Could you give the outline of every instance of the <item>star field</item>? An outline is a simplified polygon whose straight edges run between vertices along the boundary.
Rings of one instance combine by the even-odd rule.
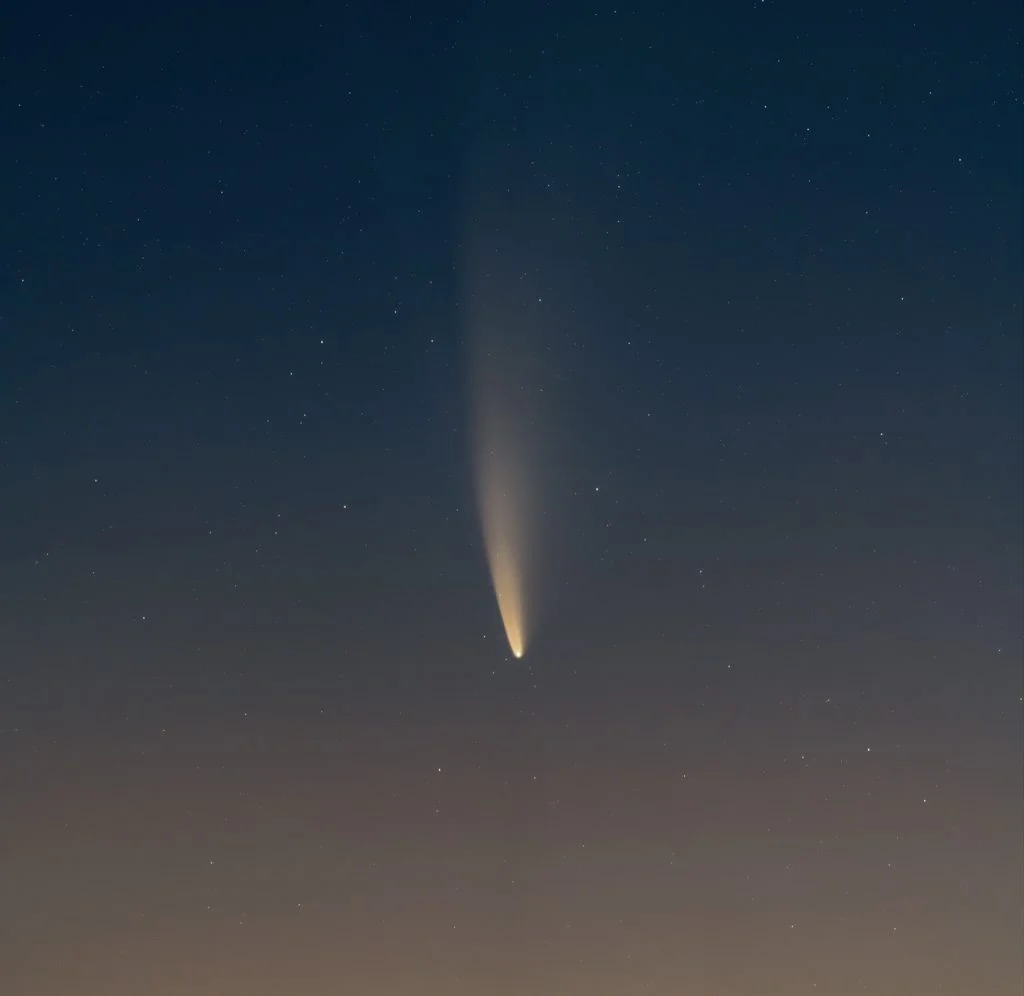
[[[0,31],[0,187],[0,604],[0,990],[7,996],[337,996],[681,996],[1014,996],[1021,988],[1023,558],[1021,18],[998,5],[825,8],[763,0],[700,10],[546,3],[230,9],[221,5],[14,11]],[[530,473],[529,638],[522,661],[511,658],[488,572],[474,490],[474,400],[495,401]],[[490,380],[474,395],[472,355],[487,355]]]

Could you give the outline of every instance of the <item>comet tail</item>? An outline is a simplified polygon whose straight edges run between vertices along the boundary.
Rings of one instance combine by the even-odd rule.
[[[485,548],[497,603],[512,654],[520,659],[525,651],[527,635],[527,610],[525,592],[526,513],[522,471],[512,453],[502,450],[500,434],[494,433],[494,422],[480,412],[483,422],[481,434],[477,453],[477,495]]]

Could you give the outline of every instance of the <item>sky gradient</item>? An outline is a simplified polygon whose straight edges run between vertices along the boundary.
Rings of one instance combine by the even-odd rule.
[[[1021,14],[994,2],[947,9],[912,1],[897,8],[729,2],[704,12],[543,3],[334,7],[123,6],[4,14],[1,37],[0,276],[0,988],[6,996],[481,996],[1017,996],[1022,984],[1022,624],[1024,540],[1021,304],[1024,287]],[[491,358],[484,399],[515,398],[500,409],[529,469],[530,642],[523,660],[511,659],[488,573],[473,478],[480,344]]]

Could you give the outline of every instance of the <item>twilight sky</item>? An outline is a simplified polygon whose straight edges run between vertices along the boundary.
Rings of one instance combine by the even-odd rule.
[[[1019,996],[1022,983],[1022,751],[1024,146],[1020,11],[1000,2],[844,6],[730,0],[709,7],[482,1],[462,4],[122,5],[6,11],[0,21],[0,985],[5,996],[853,996]],[[529,480],[528,595],[535,622],[523,660],[509,655],[488,572],[474,490],[474,396],[495,399]]]

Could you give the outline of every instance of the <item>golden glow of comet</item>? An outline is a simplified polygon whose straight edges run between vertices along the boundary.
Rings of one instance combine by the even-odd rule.
[[[512,453],[504,450],[500,433],[494,433],[495,423],[483,413],[477,413],[482,422],[477,454],[477,494],[485,548],[493,586],[499,610],[511,652],[518,659],[525,653],[527,636],[526,567],[524,561],[526,549],[526,497],[523,485],[523,469]]]
[[[536,582],[533,558],[538,546],[534,475],[538,465],[536,352],[514,307],[502,305],[508,298],[481,278],[472,310],[472,324],[468,332],[470,369],[472,442],[477,506],[490,576],[509,647],[516,659],[524,656],[532,634],[533,617],[532,586]]]
[[[536,267],[536,233],[502,197],[507,185],[498,182],[477,187],[470,200],[477,207],[467,221],[463,275],[463,306],[476,503],[491,581],[511,654],[522,659],[530,645],[543,599],[540,587],[548,566],[539,561],[551,545],[545,527],[550,504],[540,486],[548,465],[552,428],[549,407],[551,341],[555,339],[548,314],[539,303],[546,291]],[[492,175],[484,168],[480,177]]]

